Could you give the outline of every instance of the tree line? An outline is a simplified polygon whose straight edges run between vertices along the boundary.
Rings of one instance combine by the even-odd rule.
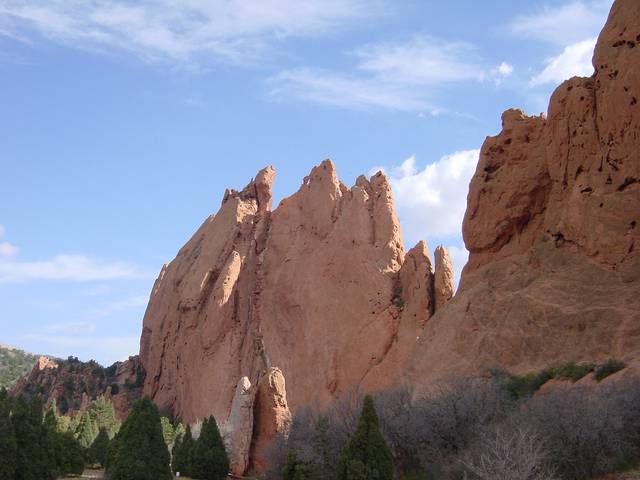
[[[81,474],[86,466],[104,467],[108,480],[168,480],[173,478],[172,471],[200,480],[219,480],[228,476],[229,460],[216,421],[212,416],[204,420],[199,436],[194,440],[189,427],[185,429],[180,421],[171,422],[168,418],[161,416],[155,404],[147,396],[135,402],[125,421],[120,423],[111,402],[101,397],[93,401],[85,411],[73,417],[58,416],[55,402],[45,410],[40,399],[35,397],[28,401],[23,398],[13,398],[4,390],[0,390],[0,480],[53,480],[60,476]]]

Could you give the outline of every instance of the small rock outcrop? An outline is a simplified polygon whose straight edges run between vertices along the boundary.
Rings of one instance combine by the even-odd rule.
[[[264,455],[272,440],[281,435],[286,438],[291,427],[292,417],[287,401],[285,379],[279,368],[270,368],[263,376],[259,382],[254,405],[254,438],[251,448],[252,471],[262,472],[268,463]]]
[[[462,233],[470,254],[458,291],[445,310],[431,318],[420,337],[408,370],[408,381],[420,387],[450,375],[477,370],[484,366],[499,365],[516,372],[536,371],[553,364],[568,361],[596,361],[614,357],[632,363],[640,357],[640,163],[640,9],[638,0],[615,0],[606,25],[597,42],[593,60],[595,72],[591,78],[573,78],[560,85],[552,95],[547,116],[528,117],[518,110],[509,110],[502,115],[502,132],[485,140],[474,177],[471,182]]]
[[[253,413],[255,395],[249,380],[246,376],[239,380],[231,406],[230,414],[226,421],[222,424],[221,431],[230,460],[230,470],[233,475],[242,475],[247,469],[249,465],[249,458],[251,443],[253,437],[253,433],[254,411]]]
[[[447,250],[443,246],[438,246],[435,251],[435,269],[434,288],[435,304],[436,310],[440,310],[454,295],[454,276],[452,263]]]
[[[93,361],[83,362],[71,356],[67,360],[51,359],[41,355],[31,372],[18,381],[11,392],[17,396],[22,395],[28,398],[38,395],[43,398],[47,407],[55,401],[60,414],[73,415],[83,410],[94,400],[100,396],[104,396],[111,400],[117,414],[121,419],[125,418],[133,402],[141,396],[144,379],[144,372],[137,356],[133,356],[124,362],[117,362],[106,369]]]

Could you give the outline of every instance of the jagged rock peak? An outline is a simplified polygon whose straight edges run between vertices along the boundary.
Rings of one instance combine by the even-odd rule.
[[[259,171],[253,179],[239,192],[233,189],[226,189],[222,201],[223,206],[230,198],[237,198],[244,201],[251,200],[255,200],[258,206],[258,213],[270,211],[272,204],[272,189],[275,178],[275,169],[271,166],[267,166]]]
[[[435,305],[436,310],[440,310],[453,296],[454,292],[454,279],[453,266],[447,249],[444,246],[440,245],[435,249],[435,266],[434,283]]]

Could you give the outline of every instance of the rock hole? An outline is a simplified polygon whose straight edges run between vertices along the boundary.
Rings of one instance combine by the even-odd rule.
[[[582,166],[580,164],[577,169],[575,174],[574,179],[578,179],[576,178],[584,171]]]
[[[630,48],[634,48],[636,44],[634,43],[636,42],[631,41],[627,41],[627,46]]]
[[[634,221],[631,221],[629,225],[630,225],[630,229],[635,229],[637,224],[636,220],[632,220]]]
[[[638,183],[640,181],[636,178],[632,177],[627,177],[623,183],[619,186],[617,190],[620,192],[624,191],[628,186]]]
[[[584,96],[580,96],[580,101],[584,101],[585,96],[584,98]]]
[[[630,103],[631,106],[633,106],[637,104],[637,100],[636,97],[632,97],[632,99]]]
[[[570,85],[569,87],[568,85],[567,91],[571,91],[573,88],[574,87]]]
[[[506,142],[503,142],[507,145],[510,145],[512,143],[512,139],[510,138],[504,141]]]
[[[602,208],[604,205],[604,203],[600,203],[599,208]]]
[[[585,193],[590,193],[594,190],[593,189],[592,187],[587,187],[583,189],[580,192],[584,194]]]
[[[617,48],[618,47],[624,45],[626,43],[625,40],[619,40],[615,42],[612,46]]]

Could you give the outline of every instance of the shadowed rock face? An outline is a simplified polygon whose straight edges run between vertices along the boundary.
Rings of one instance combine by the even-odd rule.
[[[312,403],[325,407],[346,390],[358,387],[373,389],[389,387],[398,380],[415,339],[435,310],[434,273],[425,242],[420,242],[406,256],[387,178],[380,172],[369,179],[360,176],[350,189],[338,180],[334,164],[328,160],[313,169],[296,193],[282,201],[276,210],[270,211],[274,173],[270,167],[263,170],[241,191],[227,190],[218,213],[208,218],[171,263],[164,266],[154,286],[144,320],[140,357],[147,373],[144,391],[162,408],[190,422],[212,414],[222,421],[228,419],[239,380],[246,376],[250,385],[259,385],[276,366],[287,385],[286,396],[290,410]],[[253,429],[260,436],[263,429],[258,422]],[[261,438],[253,438],[253,445],[261,446]],[[445,283],[452,280],[446,275],[440,275]],[[444,286],[445,291],[452,291],[452,285]]]
[[[502,117],[503,129],[499,135],[485,139],[478,166],[471,183],[462,233],[470,256],[462,276],[460,290],[446,308],[428,322],[414,353],[408,380],[419,386],[454,373],[473,370],[489,365],[498,365],[523,372],[567,360],[601,360],[612,356],[634,361],[640,352],[640,103],[640,1],[617,0],[597,44],[593,60],[596,72],[592,78],[572,78],[558,87],[550,100],[548,117],[527,117],[519,110],[508,110]]]

